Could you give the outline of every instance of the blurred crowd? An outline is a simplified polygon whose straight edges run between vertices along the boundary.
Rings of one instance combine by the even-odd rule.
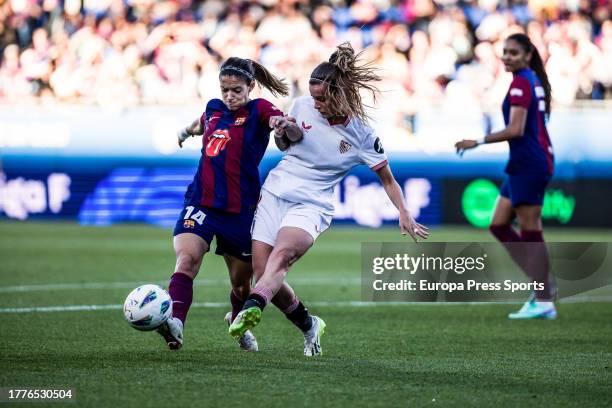
[[[268,0],[0,0],[0,102],[81,103],[125,107],[145,104],[180,104],[199,103],[218,95],[218,67],[225,58],[232,56],[255,59],[291,83],[293,95],[307,93],[307,81],[313,67],[327,58],[337,43],[349,41],[380,68],[385,81],[380,85],[389,110],[400,112],[390,120],[400,122],[428,106],[498,106],[508,86],[509,78],[499,60],[503,39],[513,32],[526,32],[544,57],[556,105],[568,105],[579,99],[612,99],[612,0],[364,0],[346,1]]]

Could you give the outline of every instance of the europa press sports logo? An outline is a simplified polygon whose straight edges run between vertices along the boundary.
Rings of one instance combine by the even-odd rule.
[[[225,149],[226,145],[231,139],[228,130],[224,129],[219,129],[209,136],[209,140],[206,146],[206,155],[209,157],[216,157],[219,153]]]

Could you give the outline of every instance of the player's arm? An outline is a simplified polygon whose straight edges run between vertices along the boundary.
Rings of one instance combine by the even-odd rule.
[[[282,151],[284,151],[288,149],[292,143],[297,143],[302,139],[303,135],[301,129],[297,126],[295,118],[287,116],[272,116],[269,121],[269,126],[274,129],[274,134],[276,146]]]
[[[418,237],[425,239],[429,236],[428,228],[415,221],[406,207],[403,195],[401,188],[395,179],[388,164],[387,164],[376,170],[376,172],[389,198],[399,211],[400,215],[399,224],[402,234],[408,234],[416,241]]]
[[[277,147],[280,151],[285,151],[289,148],[291,143],[290,142],[288,138],[283,134],[277,134],[275,131],[274,136],[274,140]]]
[[[284,135],[288,139],[290,143],[294,143],[298,142],[302,139],[303,135],[301,130],[297,124],[295,118],[287,116],[272,116],[269,120],[269,126],[274,129],[275,135]]]
[[[455,147],[458,153],[463,153],[463,151],[474,148],[481,144],[497,143],[510,140],[516,138],[522,137],[525,131],[527,116],[528,112],[526,108],[519,106],[512,106],[510,109],[510,116],[508,126],[497,132],[490,133],[479,140],[464,139],[456,143]]]
[[[203,135],[204,131],[200,117],[194,121],[190,125],[178,131],[177,136],[178,140],[178,144],[182,149],[182,145],[186,139],[192,136],[199,136]]]
[[[528,110],[532,101],[531,85],[529,80],[517,74],[513,79],[509,89],[507,98],[510,105],[509,119],[508,124],[503,130],[489,134],[479,140],[463,140],[456,143],[455,146],[457,153],[461,154],[466,150],[474,148],[480,144],[491,143],[496,143],[522,137],[524,133],[528,114]]]

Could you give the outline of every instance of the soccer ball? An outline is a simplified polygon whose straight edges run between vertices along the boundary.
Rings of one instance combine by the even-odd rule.
[[[147,284],[136,288],[126,298],[123,309],[125,318],[131,326],[138,330],[145,331],[149,331],[154,330],[163,324],[172,315],[172,301],[167,291],[157,285],[151,284]]]

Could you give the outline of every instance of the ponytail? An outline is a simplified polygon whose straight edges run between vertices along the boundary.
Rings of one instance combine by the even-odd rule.
[[[346,116],[355,117],[365,123],[368,117],[360,93],[360,89],[365,89],[371,92],[375,103],[380,90],[369,82],[380,81],[380,77],[370,63],[358,64],[361,53],[356,54],[350,43],[346,42],[337,47],[336,51],[330,56],[329,60],[318,65],[311,74],[310,84],[327,84],[324,95],[328,106],[333,116]]]
[[[284,81],[275,76],[262,65],[249,59],[244,59],[236,57],[230,57],[221,65],[220,76],[227,75],[234,75],[243,78],[249,86],[254,80],[261,86],[267,89],[275,96],[281,95],[283,96],[287,96],[289,92],[289,88],[284,82]]]
[[[542,59],[536,47],[532,47],[532,56],[530,60],[530,68],[535,72],[539,79],[544,89],[545,93],[545,97],[546,113],[549,117],[551,110],[551,97],[552,89],[546,73]]]
[[[551,112],[551,101],[552,89],[547,75],[545,70],[544,63],[537,49],[533,44],[527,35],[517,33],[508,37],[507,40],[513,40],[520,44],[524,51],[532,54],[529,63],[530,68],[536,73],[545,93],[545,101],[546,115],[549,116]]]
[[[289,89],[286,83],[282,80],[278,78],[274,75],[262,65],[257,62],[251,60],[247,60],[251,62],[254,71],[254,75],[255,79],[259,84],[267,89],[275,96],[281,95],[286,97],[289,93]]]

